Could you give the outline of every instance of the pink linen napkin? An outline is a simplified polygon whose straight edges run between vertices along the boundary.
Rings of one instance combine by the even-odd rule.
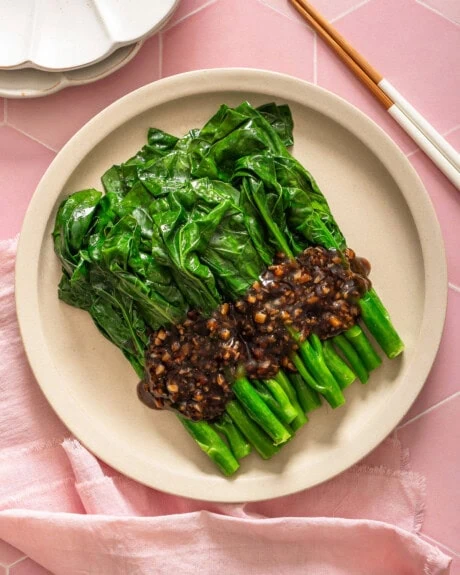
[[[28,367],[18,330],[14,302],[14,264],[16,240],[0,242],[0,398],[0,537],[57,575],[93,574],[97,575],[194,573],[232,575],[245,572],[264,575],[275,573],[326,575],[413,575],[435,575],[449,572],[450,558],[417,536],[423,522],[424,478],[409,469],[409,457],[395,436],[386,440],[362,462],[325,484],[291,496],[256,503],[224,504],[195,501],[158,492],[121,475],[89,453],[67,430],[48,405]]]

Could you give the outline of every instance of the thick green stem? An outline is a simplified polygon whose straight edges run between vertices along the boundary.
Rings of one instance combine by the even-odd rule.
[[[280,370],[273,380],[267,380],[267,386],[273,394],[280,386],[287,396],[288,396],[289,400],[296,410],[296,417],[290,424],[293,429],[296,430],[300,429],[308,420],[298,400],[296,392],[290,381],[283,371]]]
[[[270,214],[269,214],[265,204],[261,200],[258,194],[252,194],[252,198],[254,201],[264,221],[264,222],[272,236],[278,245],[279,249],[288,257],[292,259],[294,258],[294,255],[288,244],[287,240],[283,233]]]
[[[252,445],[263,459],[269,459],[278,452],[280,448],[274,445],[270,438],[252,420],[238,402],[234,400],[226,404],[226,410],[234,422],[241,432]]]
[[[267,389],[260,389],[256,385],[255,387],[259,395],[267,405],[274,415],[281,421],[288,431],[290,430],[289,425],[291,423],[286,420],[286,416],[282,410],[279,405]],[[262,388],[265,386],[261,385]]]
[[[239,460],[247,456],[251,451],[251,446],[247,440],[243,436],[232,420],[227,414],[223,414],[214,424],[214,427],[225,436],[236,459]]]
[[[314,388],[326,398],[331,407],[335,408],[345,403],[345,399],[339,386],[334,377],[329,370],[324,359],[322,351],[315,350],[308,340],[300,341],[299,336],[291,331],[291,335],[295,338],[299,346],[300,355],[311,371],[315,384]],[[302,362],[297,354],[293,354],[291,358],[300,374],[305,379],[306,383],[310,383],[305,378],[300,365]]]
[[[325,340],[322,345],[325,361],[327,366],[337,381],[342,390],[349,386],[356,379],[356,375],[336,352],[330,340]]]
[[[363,384],[367,382],[369,378],[369,373],[365,366],[361,360],[358,354],[350,342],[342,335],[338,335],[333,338],[334,343],[339,349],[350,364],[356,373],[358,377]]]
[[[404,351],[404,344],[395,329],[392,323],[388,312],[373,288],[366,293],[359,301],[362,317],[365,324],[385,353],[390,359],[394,358]]]
[[[288,401],[292,407],[295,414],[291,421],[294,421],[296,417],[300,416],[304,416],[304,412],[297,399],[297,396],[293,387],[283,371],[279,371],[273,379],[268,379],[264,382],[277,402],[284,401]],[[307,419],[303,417],[303,422],[306,423]]]
[[[304,412],[304,413],[308,413],[320,407],[321,405],[321,399],[319,394],[313,389],[306,384],[302,378],[298,373],[289,374],[289,379],[295,390],[300,404]]]
[[[299,374],[307,385],[309,385],[322,396],[325,397],[328,403],[334,402],[338,403],[339,400],[336,393],[332,394],[330,390],[325,386],[317,383],[316,381],[306,369],[302,360],[297,354],[293,353],[290,357],[294,365],[297,369]]]
[[[344,334],[348,341],[352,344],[368,371],[371,371],[381,365],[382,361],[365,334],[358,325],[354,325],[353,327],[347,330]]]
[[[292,422],[296,418],[297,412],[290,402],[286,394],[281,390],[284,395],[281,399],[282,404],[274,397],[267,387],[266,382],[260,382],[256,380],[252,380],[251,383],[270,409],[285,426]]]
[[[208,422],[204,421],[193,422],[179,415],[178,417],[187,431],[201,448],[216,464],[219,468],[226,476],[230,476],[238,470],[239,464],[230,449],[223,440]]]
[[[275,416],[248,381],[245,377],[239,377],[234,382],[232,386],[233,391],[250,416],[272,439],[275,445],[280,445],[287,442],[291,438],[291,434]]]

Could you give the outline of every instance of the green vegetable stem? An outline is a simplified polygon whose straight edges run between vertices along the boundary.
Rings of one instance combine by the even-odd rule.
[[[359,326],[355,325],[344,333],[345,338],[349,341],[358,353],[364,365],[369,372],[375,369],[380,365],[382,361]]]
[[[256,391],[245,377],[238,377],[233,384],[232,388],[236,396],[254,421],[270,436],[275,446],[281,445],[287,442],[291,438],[291,434],[275,416]]]
[[[352,384],[356,378],[356,374],[354,372],[340,357],[336,352],[330,340],[325,340],[323,344],[322,344],[314,333],[311,338],[312,344],[315,346],[317,350],[322,350],[326,364],[330,371],[332,373],[342,390]]]
[[[279,450],[280,446],[275,446],[270,438],[247,414],[238,402],[233,400],[228,403],[225,409],[241,432],[251,444],[263,459],[269,459],[275,455]]]
[[[336,345],[342,353],[352,367],[356,373],[358,377],[363,384],[367,382],[369,378],[369,373],[357,352],[353,346],[344,335],[338,335],[333,338],[334,345]]]
[[[209,423],[203,421],[193,422],[183,417],[178,415],[180,421],[188,432],[200,447],[217,465],[224,475],[229,476],[233,475],[239,469],[239,463],[230,449]]]
[[[303,410],[306,414],[317,409],[321,406],[321,402],[320,395],[311,387],[307,385],[302,378],[299,373],[293,373],[288,376],[295,390],[300,404]]]
[[[365,323],[371,333],[378,342],[388,357],[392,359],[398,356],[404,349],[404,345],[392,324],[388,312],[381,301],[375,290],[372,288],[359,301],[362,316]]]
[[[267,386],[275,397],[280,396],[284,392],[295,409],[296,411],[296,416],[290,424],[295,431],[301,428],[308,420],[301,406],[296,392],[290,381],[283,371],[279,370],[274,379],[265,381]]]
[[[225,414],[220,417],[218,421],[214,422],[214,427],[224,435],[235,457],[238,461],[247,456],[251,451],[251,444],[246,440],[228,415]]]
[[[274,394],[271,393],[267,386],[269,380],[265,380],[265,382],[255,380],[251,382],[253,386],[269,408],[284,425],[287,426],[297,417],[298,413],[283,390],[281,388],[277,389],[276,399]]]

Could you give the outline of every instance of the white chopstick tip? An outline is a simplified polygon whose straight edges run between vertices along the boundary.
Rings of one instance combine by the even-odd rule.
[[[460,155],[445,139],[399,92],[387,79],[383,78],[378,85],[386,95],[392,99],[393,101],[402,111],[419,129],[458,171],[460,171]]]
[[[456,188],[460,190],[460,172],[439,150],[417,126],[416,124],[412,122],[396,104],[388,108],[388,112],[425,153],[437,166],[452,183]]]

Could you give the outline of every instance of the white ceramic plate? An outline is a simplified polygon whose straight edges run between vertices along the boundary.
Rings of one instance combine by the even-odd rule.
[[[65,424],[92,452],[121,472],[141,482],[161,490],[193,498],[226,501],[256,500],[284,495],[323,482],[360,460],[390,433],[413,403],[429,372],[440,341],[446,307],[447,281],[442,237],[431,203],[416,173],[399,149],[380,128],[350,104],[315,86],[287,76],[262,71],[233,69],[200,71],[176,76],[148,85],[119,100],[95,117],[62,149],[39,184],[26,215],[18,249],[16,287],[18,316],[25,347],[34,373],[46,397]],[[143,406],[136,397],[136,376],[120,352],[99,334],[86,313],[63,304],[56,296],[60,270],[50,238],[56,211],[62,199],[75,190],[100,186],[100,177],[107,168],[126,159],[145,142],[147,127],[155,126],[179,135],[204,123],[223,102],[234,106],[246,99],[255,105],[273,101],[290,104],[295,122],[295,155],[311,170],[326,195],[351,247],[373,263],[372,279],[406,345],[406,352],[396,360],[385,362],[366,386],[356,383],[346,390],[346,405],[334,411],[325,406],[311,415],[310,422],[268,463],[251,454],[234,479],[223,479],[170,412],[155,412]]]
[[[9,70],[0,70],[0,97],[13,98],[33,98],[45,96],[59,91],[67,87],[88,84],[106,77],[122,67],[132,60],[142,45],[142,41],[138,43],[120,48],[103,60],[89,66],[72,70],[52,72],[28,68]]]
[[[88,1],[73,0],[3,0],[0,21],[0,69],[31,68],[51,71],[66,70],[89,65],[104,59],[117,49],[144,39],[161,28],[171,16],[178,4],[179,0],[95,0]]]

